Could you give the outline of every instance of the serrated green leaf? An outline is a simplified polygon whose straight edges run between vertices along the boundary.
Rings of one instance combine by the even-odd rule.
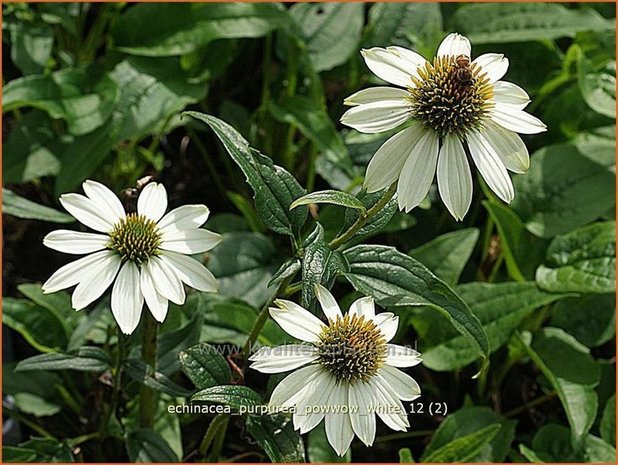
[[[191,380],[198,389],[203,389],[222,384],[228,384],[231,380],[231,372],[229,366],[221,354],[211,345],[205,343],[204,342],[180,352],[179,358],[182,370]]]
[[[201,401],[222,404],[230,407],[236,410],[243,409],[251,409],[263,405],[263,401],[260,395],[253,390],[245,386],[231,385],[220,385],[201,390],[191,396],[191,401]]]
[[[267,454],[270,459],[276,463],[305,462],[305,454],[303,442],[299,433],[294,430],[291,419],[281,416],[248,416],[246,423],[247,430]]]
[[[454,439],[438,449],[430,453],[423,456],[421,462],[438,463],[442,463],[465,462],[470,461],[484,449],[494,438],[502,428],[501,424],[495,423],[469,434]]]
[[[364,204],[356,197],[349,193],[333,190],[326,190],[324,191],[319,191],[304,195],[304,196],[296,200],[291,204],[290,209],[296,208],[297,206],[306,205],[313,203],[323,203],[332,204],[345,207],[359,210],[363,212],[366,211]]]
[[[163,438],[157,433],[151,430],[145,429],[139,429],[134,431],[129,432],[126,439],[126,445],[127,453],[131,462],[153,463],[154,462],[178,462],[179,459],[171,448]]]
[[[73,217],[69,215],[56,210],[36,203],[19,196],[6,188],[2,188],[2,209],[3,213],[26,219],[33,219],[58,223],[71,223],[76,221]]]
[[[111,367],[111,361],[109,355],[104,350],[97,347],[84,346],[74,353],[70,354],[66,353],[50,353],[33,356],[25,359],[19,362],[14,370],[18,371],[45,370],[66,370],[86,371],[101,372]]]

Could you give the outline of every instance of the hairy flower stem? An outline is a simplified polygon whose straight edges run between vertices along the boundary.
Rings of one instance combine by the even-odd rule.
[[[349,229],[339,236],[335,238],[329,243],[329,247],[334,250],[349,241],[369,220],[383,209],[393,197],[397,189],[397,183],[393,183],[378,201],[365,213],[360,215],[358,219],[352,224]]]
[[[144,312],[144,323],[142,335],[142,358],[152,373],[156,372],[158,328],[158,324],[149,312]],[[154,417],[156,409],[156,392],[152,389],[142,384],[140,391],[140,426],[143,428],[152,428],[154,423]]]

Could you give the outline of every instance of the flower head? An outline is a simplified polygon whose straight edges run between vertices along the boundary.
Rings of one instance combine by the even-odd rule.
[[[205,205],[186,205],[167,212],[167,194],[163,185],[154,182],[145,186],[138,199],[136,213],[126,213],[118,197],[102,184],[88,180],[83,183],[84,194],[64,194],[59,199],[64,208],[83,224],[103,234],[88,233],[66,230],[57,230],[48,234],[42,242],[48,247],[66,253],[87,255],[60,268],[43,284],[43,293],[51,293],[76,285],[72,298],[72,306],[77,310],[83,309],[102,295],[112,283],[111,310],[122,332],[130,335],[138,325],[144,301],[157,321],[162,322],[166,317],[169,301],[183,305],[185,298],[183,283],[205,292],[215,292],[218,286],[215,278],[207,268],[185,254],[196,254],[210,250],[221,241],[221,236],[199,227],[208,220],[209,210]]]
[[[415,380],[397,368],[414,366],[421,362],[420,354],[410,348],[389,343],[398,329],[398,317],[388,312],[376,314],[373,299],[366,296],[354,302],[344,316],[336,301],[327,289],[317,284],[315,293],[328,320],[326,324],[304,308],[290,301],[276,300],[277,308],[270,308],[270,315],[288,334],[309,344],[287,345],[273,348],[264,347],[251,356],[252,368],[265,373],[279,373],[298,369],[282,380],[273,391],[270,401],[271,409],[294,409],[293,426],[303,434],[314,428],[324,419],[328,441],[339,455],[345,454],[355,434],[367,447],[373,443],[376,431],[376,413],[386,425],[395,430],[405,430],[409,425],[405,409],[401,400],[410,401],[420,396],[420,389]]]
[[[530,100],[526,92],[515,84],[500,80],[508,69],[508,60],[501,54],[488,53],[471,60],[471,45],[466,37],[453,32],[443,40],[433,61],[428,61],[415,52],[401,47],[371,48],[361,52],[369,69],[380,78],[399,87],[375,87],[362,90],[348,97],[344,103],[352,107],[341,118],[342,123],[364,133],[376,133],[391,130],[409,121],[408,126],[386,141],[373,156],[367,168],[365,183],[368,192],[380,191],[397,181],[397,195],[400,209],[408,211],[418,205],[427,194],[436,173],[439,192],[449,212],[458,220],[463,219],[471,204],[473,184],[468,158],[472,159],[483,178],[500,199],[508,203],[514,198],[514,189],[507,170],[522,174],[529,168],[529,154],[518,133],[531,134],[545,131],[546,127],[540,120],[523,111]]]

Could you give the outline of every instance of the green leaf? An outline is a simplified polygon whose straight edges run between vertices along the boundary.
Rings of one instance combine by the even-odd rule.
[[[318,72],[331,69],[346,62],[351,55],[357,52],[364,20],[364,6],[359,3],[335,3],[327,4],[297,3],[290,8],[290,14],[298,24],[298,28],[293,31],[302,38],[314,69]]]
[[[472,4],[464,5],[456,11],[453,17],[454,29],[468,36],[472,43],[495,43],[554,39],[562,37],[574,37],[576,32],[588,30],[610,30],[613,26],[613,20],[605,19],[593,9],[582,7],[576,9],[557,4],[543,3],[489,3],[487,4]]]
[[[616,225],[614,221],[610,221],[586,226],[554,238],[547,251],[546,265],[542,265],[537,269],[536,280],[541,288],[553,292],[609,293],[615,292],[616,286],[615,267],[616,269],[615,230]]]
[[[39,463],[68,462],[75,462],[71,449],[69,445],[54,438],[32,437],[32,438],[16,447],[14,446],[3,446],[2,451],[2,458],[4,462],[21,462],[27,459],[31,462]]]
[[[188,115],[209,125],[219,138],[230,155],[242,170],[254,192],[254,199],[258,213],[264,224],[272,230],[280,234],[297,235],[307,217],[307,209],[303,208],[290,211],[289,208],[293,201],[305,194],[304,190],[289,172],[278,166],[272,164],[272,160],[251,148],[247,142],[239,133],[226,123],[214,117],[196,112],[186,112],[182,115]]]
[[[205,343],[201,343],[197,345],[180,352],[179,357],[182,370],[191,380],[198,389],[203,389],[222,384],[228,384],[231,380],[231,371],[226,361],[220,353],[211,345]]]
[[[248,199],[242,195],[232,191],[227,191],[226,195],[243,216],[252,231],[257,232],[264,233],[266,229],[259,218],[254,207]]]
[[[595,71],[591,62],[581,53],[578,65],[578,82],[582,95],[588,106],[598,113],[614,119],[616,118],[616,61],[608,62],[605,67],[599,71]]]
[[[425,265],[438,277],[450,285],[456,284],[465,265],[471,256],[479,236],[479,230],[476,228],[468,228],[441,235],[417,248],[409,251],[408,254]]]
[[[463,300],[447,285],[433,274],[421,263],[391,247],[367,245],[358,245],[343,253],[349,263],[350,271],[344,275],[358,291],[364,294],[373,296],[380,305],[388,306],[415,305],[427,305],[441,312],[468,340],[481,357],[487,359],[489,352],[489,343],[482,325]]]
[[[396,214],[398,210],[396,199],[391,199],[384,207],[371,218],[358,230],[353,239],[357,240],[377,234],[382,231],[386,233],[390,222]],[[369,193],[362,189],[356,196],[367,210],[374,206],[382,197],[386,193],[386,189],[381,191]],[[351,227],[358,218],[361,213],[355,210],[346,210],[343,225],[341,230],[344,231]],[[409,215],[405,215],[405,219],[415,220]]]
[[[15,365],[4,363],[2,369],[2,391],[5,396],[10,395],[13,399],[15,407],[22,412],[39,417],[54,415],[62,410],[61,402],[57,395],[54,385],[62,383],[57,373],[47,372],[34,372],[22,373],[14,371]]]
[[[11,49],[11,61],[21,70],[24,75],[28,75],[41,73],[46,67],[51,56],[54,40],[54,33],[53,29],[44,23],[39,23],[16,22],[9,25]]]
[[[134,380],[154,390],[160,391],[173,397],[188,397],[192,392],[177,385],[166,376],[159,372],[153,371],[151,366],[139,359],[129,359],[124,362],[128,375]]]
[[[66,353],[50,353],[33,356],[20,361],[16,366],[15,371],[50,370],[68,370],[102,372],[111,367],[111,361],[109,355],[103,350],[97,347],[84,346],[74,353],[70,354]]]
[[[605,406],[599,427],[601,436],[604,441],[615,447],[616,441],[616,395],[614,394],[608,401]]]
[[[401,448],[398,453],[399,457],[399,462],[402,463],[415,463],[415,462],[410,449],[408,448]]]
[[[269,287],[273,286],[272,287],[280,285],[285,279],[292,278],[301,268],[301,261],[297,258],[293,257],[286,260],[275,273],[272,277],[268,284]]]
[[[277,416],[248,416],[246,423],[247,430],[264,450],[273,463],[305,462],[305,454],[303,442],[299,433],[294,430],[291,419],[279,415]]]
[[[495,284],[475,282],[458,286],[456,290],[458,294],[469,306],[471,313],[480,321],[489,341],[490,353],[494,352],[507,343],[511,335],[524,318],[540,307],[560,299],[560,295],[543,292],[532,282],[516,283],[512,282]],[[479,358],[478,350],[469,344],[467,338],[451,330],[432,347],[422,349],[424,365],[433,370],[442,371],[458,370],[466,366]],[[440,333],[435,322],[430,323],[426,331]]]
[[[442,463],[465,462],[470,461],[482,451],[496,436],[502,428],[501,424],[495,423],[469,434],[454,439],[438,449],[428,454],[426,454],[421,458],[421,462],[438,463]]]
[[[560,328],[572,335],[580,342],[588,347],[597,347],[609,341],[615,336],[616,328],[615,307],[615,294],[588,295],[583,297],[562,299],[552,310],[551,326]]]
[[[309,463],[351,463],[351,449],[347,450],[343,457],[340,457],[333,449],[328,440],[326,435],[324,422],[320,422],[320,424],[310,431],[307,438],[307,458]]]
[[[166,376],[170,376],[175,372],[180,369],[180,352],[198,343],[200,339],[204,317],[201,312],[195,311],[191,316],[190,320],[182,326],[175,330],[162,333],[159,337],[158,349],[157,370]],[[175,305],[170,308],[170,313],[174,311],[182,312],[183,308]],[[184,304],[187,306],[188,302]]]
[[[36,203],[19,196],[6,188],[2,188],[2,207],[3,213],[26,219],[33,219],[58,223],[70,223],[75,221],[74,217],[56,210]]]
[[[126,439],[126,447],[130,462],[152,463],[155,462],[178,462],[179,459],[171,448],[161,436],[152,430],[144,429],[140,429],[129,432]]]
[[[116,20],[112,32],[115,47],[126,53],[147,56],[160,56],[183,55],[197,50],[218,39],[247,38],[261,37],[276,29],[287,26],[291,23],[285,7],[277,3],[163,3],[136,5],[130,8]]]
[[[506,458],[515,435],[516,421],[507,419],[489,408],[485,407],[469,406],[449,414],[434,433],[424,452],[427,456],[435,452],[454,440],[496,424],[501,425],[501,429],[496,434],[484,447],[479,449],[475,455],[467,460],[471,462],[483,462],[502,463]]]
[[[333,190],[325,190],[323,191],[319,191],[304,195],[304,196],[296,200],[291,204],[290,209],[292,209],[302,205],[308,205],[314,203],[324,203],[337,205],[359,210],[365,212],[366,210],[364,205],[358,198],[351,194],[344,192]]]
[[[263,401],[260,395],[253,390],[245,386],[231,385],[220,385],[207,388],[197,392],[191,397],[191,401],[201,401],[222,404],[230,407],[236,410],[254,408],[263,405]]]
[[[531,345],[525,345],[527,353],[556,391],[564,409],[571,429],[571,442],[575,450],[580,449],[587,434],[595,420],[598,404],[595,388],[600,378],[600,370],[599,366],[590,355],[588,349],[562,330],[548,327],[534,335]]]

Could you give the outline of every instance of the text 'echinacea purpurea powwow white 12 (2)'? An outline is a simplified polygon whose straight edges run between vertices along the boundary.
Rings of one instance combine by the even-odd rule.
[[[348,97],[344,103],[352,107],[341,118],[342,123],[364,133],[376,133],[392,130],[407,122],[411,124],[386,141],[373,156],[367,168],[364,185],[368,192],[380,191],[396,182],[399,208],[407,212],[418,205],[427,194],[436,173],[439,193],[451,215],[458,220],[462,220],[471,205],[473,185],[468,159],[469,154],[480,174],[494,193],[509,204],[515,196],[513,185],[507,170],[517,173],[527,172],[530,161],[527,149],[517,133],[533,134],[545,131],[546,127],[540,120],[523,111],[530,101],[528,94],[516,84],[499,80],[506,74],[509,62],[502,54],[486,53],[471,61],[471,44],[466,37],[453,32],[443,40],[433,61],[429,62],[416,52],[397,46],[362,50],[363,57],[370,70],[381,79],[398,87],[374,87],[362,90]]]
[[[270,315],[287,333],[307,344],[293,344],[276,347],[264,347],[251,356],[252,368],[264,373],[280,373],[296,370],[283,379],[273,391],[269,405],[273,410],[293,408],[293,425],[302,435],[313,429],[324,419],[327,439],[338,455],[343,456],[348,449],[355,434],[367,446],[372,446],[376,432],[376,415],[391,429],[403,431],[409,426],[406,410],[401,401],[412,401],[420,396],[420,387],[413,378],[398,369],[418,365],[421,361],[420,353],[410,348],[389,343],[398,330],[398,317],[392,313],[386,312],[376,314],[373,298],[363,297],[352,303],[348,312],[344,316],[336,300],[326,288],[316,284],[316,295],[328,322],[324,322],[299,305],[287,300],[275,300],[276,307],[270,308]]]
[[[102,234],[63,230],[57,230],[48,234],[43,241],[46,246],[64,253],[87,255],[60,268],[42,285],[45,294],[76,286],[72,296],[72,307],[81,310],[97,299],[114,283],[111,295],[111,310],[122,332],[130,335],[139,323],[144,301],[155,319],[160,322],[164,321],[168,308],[168,300],[180,305],[185,301],[184,284],[205,292],[215,292],[218,288],[216,279],[206,267],[187,255],[205,252],[216,246],[222,239],[220,235],[201,228],[208,218],[210,210],[204,205],[184,205],[165,214],[168,205],[167,194],[163,185],[153,182],[146,185],[138,197],[136,213],[127,213],[117,196],[105,186],[95,181],[88,180],[83,183],[84,195],[72,193],[61,195],[60,201],[64,208],[82,224]]]

